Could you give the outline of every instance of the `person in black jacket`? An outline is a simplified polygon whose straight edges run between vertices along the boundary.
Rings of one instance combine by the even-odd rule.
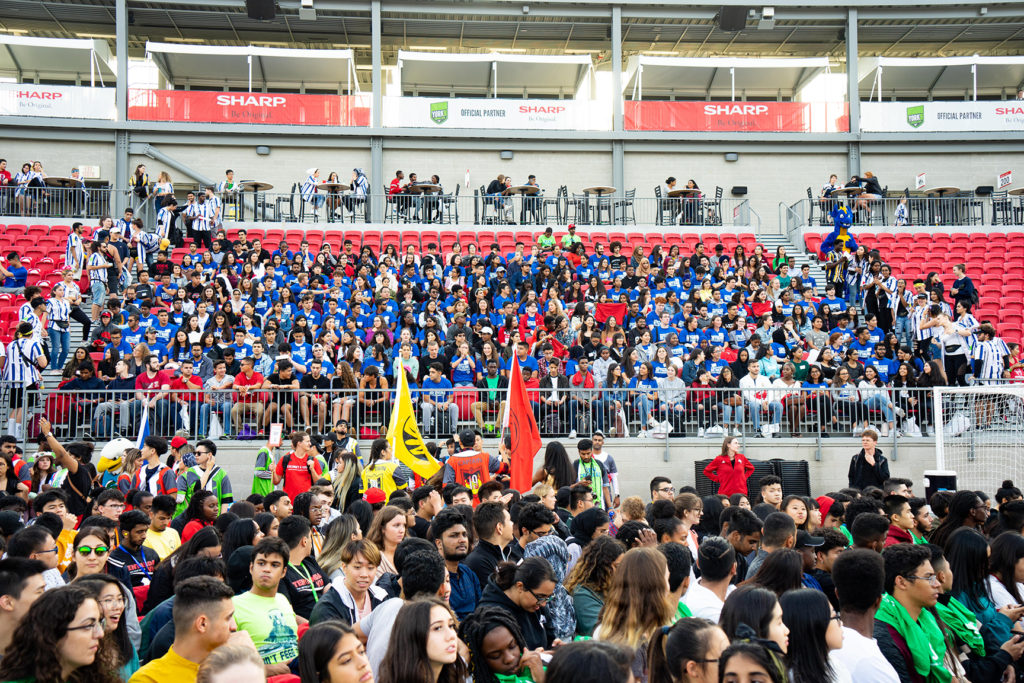
[[[477,545],[464,560],[464,564],[476,574],[481,586],[485,586],[498,565],[503,561],[520,559],[521,555],[513,556],[519,544],[513,543],[513,525],[508,511],[501,502],[487,502],[479,505],[473,515],[472,522],[479,541]]]
[[[888,462],[880,449],[876,448],[878,436],[873,430],[867,429],[861,434],[862,448],[851,460],[848,475],[849,487],[863,490],[868,486],[876,486],[881,488],[886,480],[890,478]]]
[[[547,603],[553,595],[556,587],[554,572],[546,559],[532,556],[518,565],[513,562],[503,562],[498,565],[496,572],[484,588],[477,610],[488,605],[501,608],[510,614],[517,622],[526,642],[526,648],[532,650],[537,648],[550,649],[555,639],[552,627],[552,620],[547,608]]]

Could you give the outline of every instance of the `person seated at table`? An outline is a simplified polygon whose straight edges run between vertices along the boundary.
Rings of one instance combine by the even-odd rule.
[[[418,222],[420,219],[420,211],[423,201],[420,191],[415,188],[418,184],[418,177],[416,173],[410,173],[408,177],[410,181],[402,187],[402,194],[407,196],[402,199],[406,212],[410,207],[414,207],[414,213],[413,220]]]
[[[325,195],[317,192],[317,187],[320,183],[319,176],[319,169],[314,167],[306,170],[307,177],[301,186],[300,191],[303,201],[308,202],[313,204],[314,210],[318,209],[326,200]]]
[[[225,195],[238,193],[241,189],[239,184],[234,181],[234,171],[228,168],[225,172],[225,179],[218,183],[216,190],[219,194]]]
[[[883,193],[878,180],[871,171],[865,171],[864,176],[852,176],[856,181],[856,185],[862,188],[863,192],[857,196],[857,200],[856,205],[858,210],[868,208],[870,200],[875,200],[880,199]]]
[[[334,212],[342,206],[341,190],[335,188],[326,188],[326,200],[328,220],[330,221],[336,217]],[[338,173],[331,171],[328,176],[327,183],[341,183]],[[340,216],[343,218],[343,214]]]
[[[535,174],[529,174],[527,184],[525,185],[538,188],[535,195],[523,194],[522,206],[520,214],[520,224],[527,224],[526,215],[528,211],[532,215],[532,222],[540,224],[540,214],[539,210],[541,205],[541,191],[537,182]]]
[[[365,204],[369,191],[369,182],[362,168],[354,168],[352,173],[351,186],[351,193],[344,196],[343,199],[345,207],[355,215],[357,205]]]
[[[490,182],[487,187],[485,193],[488,196],[493,198],[491,202],[497,211],[500,211],[504,201],[502,195],[507,186],[506,183],[506,176],[503,174],[499,174],[496,179]]]
[[[68,193],[68,205],[71,215],[84,215],[88,206],[89,194],[79,168],[73,168],[70,177],[75,181],[69,186]]]
[[[678,198],[669,197],[669,193],[675,190],[677,185],[677,179],[673,176],[669,176],[665,181],[662,191],[663,196],[661,209],[671,211],[672,219],[673,223],[677,221],[681,214],[681,203]]]
[[[835,174],[831,174],[827,183],[822,188],[819,197],[819,204],[823,215],[829,220],[829,214],[832,204],[832,192],[842,186],[838,182],[838,176]]]
[[[686,189],[695,191],[684,198],[683,223],[690,225],[697,223],[697,219],[700,213],[700,201],[701,195],[698,185],[694,179],[689,179],[686,184]]]
[[[439,175],[435,174],[431,176],[430,183],[438,188],[429,190],[430,194],[426,194],[423,200],[426,206],[425,214],[428,222],[441,220],[443,211],[443,203],[441,199],[443,191]]]

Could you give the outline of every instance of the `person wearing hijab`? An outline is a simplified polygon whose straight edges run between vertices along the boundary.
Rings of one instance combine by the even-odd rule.
[[[369,182],[362,168],[354,168],[352,176],[351,193],[344,196],[343,200],[346,208],[354,214],[358,205],[365,204],[367,195],[369,194]]]
[[[556,590],[547,604],[552,621],[555,637],[567,642],[571,641],[575,635],[576,621],[573,600],[563,585],[568,574],[569,550],[565,542],[554,534],[541,537],[527,544],[524,550],[523,558],[540,557],[548,561],[552,568],[556,579]]]
[[[572,536],[567,542],[568,549],[570,557],[567,569],[567,573],[571,571],[580,557],[583,549],[598,535],[608,533],[610,519],[606,511],[598,507],[591,507],[573,518],[570,529]]]

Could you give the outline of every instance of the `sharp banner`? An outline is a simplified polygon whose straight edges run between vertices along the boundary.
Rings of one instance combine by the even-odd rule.
[[[384,103],[383,118],[385,127],[482,129],[499,130],[528,129],[559,130],[608,130],[611,126],[610,114],[602,115],[597,108],[575,100],[545,100],[466,98],[386,97]]]
[[[624,103],[625,126],[627,130],[649,131],[782,132],[813,133],[845,132],[849,130],[848,109],[844,102],[782,102],[682,101],[630,101]]]
[[[1024,132],[1024,101],[998,101],[984,100],[975,102],[967,101],[897,102],[861,102],[861,130],[867,132]]]
[[[116,114],[115,99],[115,89],[95,87],[0,83],[0,115],[16,116],[114,120]]]
[[[368,126],[370,115],[368,97],[358,95],[350,96],[279,93],[166,90],[133,90],[129,91],[128,118],[132,120],[157,121],[328,126]]]

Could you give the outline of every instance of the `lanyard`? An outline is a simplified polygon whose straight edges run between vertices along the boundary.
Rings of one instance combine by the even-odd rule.
[[[310,570],[301,565],[295,565],[289,562],[288,565],[306,579],[310,587],[314,599],[314,603],[317,603],[319,598],[315,587],[312,583],[311,574]]]
[[[151,579],[151,574],[146,565],[144,550],[139,549],[142,553],[142,559],[141,561],[137,558],[121,544],[117,547],[127,554],[132,559],[145,575],[147,579]]]

